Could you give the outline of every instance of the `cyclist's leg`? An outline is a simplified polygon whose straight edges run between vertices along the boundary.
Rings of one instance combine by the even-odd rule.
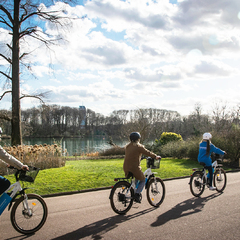
[[[9,180],[1,176],[0,177],[0,195],[9,188],[11,184]]]
[[[139,183],[138,187],[136,191],[137,194],[140,194],[142,191],[145,185],[145,178],[143,181],[139,181]]]
[[[208,173],[209,180],[209,186],[212,187],[213,174],[213,170],[212,166],[206,166],[206,167],[208,170],[209,175]]]
[[[136,168],[138,169],[134,169],[133,174],[134,178],[139,180],[139,183],[134,196],[135,201],[140,203],[141,201],[141,193],[145,185],[145,178],[143,172],[142,173],[141,168]]]

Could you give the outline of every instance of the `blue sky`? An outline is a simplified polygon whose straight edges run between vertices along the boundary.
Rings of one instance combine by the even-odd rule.
[[[145,0],[94,0],[90,1],[86,0],[75,6],[64,5],[57,2],[49,8],[54,9],[64,8],[67,16],[77,16],[79,20],[74,20],[69,28],[59,29],[59,33],[49,24],[38,26],[44,31],[53,35],[59,34],[64,40],[58,45],[52,46],[52,51],[48,51],[30,38],[22,46],[21,51],[33,51],[24,61],[32,63],[32,74],[21,74],[21,89],[23,93],[29,93],[51,91],[46,103],[74,107],[84,105],[93,111],[107,115],[115,110],[124,109],[151,108],[165,109],[177,111],[182,115],[188,115],[193,111],[196,104],[201,104],[203,113],[210,114],[216,105],[226,105],[229,109],[236,108],[240,102],[239,88],[240,45],[240,0],[221,0],[215,1],[203,0],[199,1],[185,0],[161,0],[157,1]],[[4,51],[3,45],[9,37],[8,32],[0,27],[0,51]],[[39,106],[39,101],[31,99],[24,99],[21,103],[23,108]],[[0,103],[2,108],[10,109],[10,98],[4,98]],[[6,90],[5,80],[0,78],[0,93]],[[3,69],[7,64],[0,59],[0,65]],[[87,17],[81,19],[82,15]]]

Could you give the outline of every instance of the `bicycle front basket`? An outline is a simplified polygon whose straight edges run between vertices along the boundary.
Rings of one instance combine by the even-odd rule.
[[[154,159],[154,160],[153,164],[152,169],[159,169],[160,167],[160,159]]]
[[[148,157],[147,160],[147,168],[155,169],[159,169],[160,165],[160,159],[154,159],[150,157]]]
[[[19,180],[33,183],[40,169],[38,168],[29,166],[29,171],[21,171],[19,175]]]

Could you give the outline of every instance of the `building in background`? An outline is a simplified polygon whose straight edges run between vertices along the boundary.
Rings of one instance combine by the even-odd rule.
[[[79,106],[80,115],[79,113],[81,120],[80,126],[83,128],[85,127],[86,121],[86,107],[84,106]]]

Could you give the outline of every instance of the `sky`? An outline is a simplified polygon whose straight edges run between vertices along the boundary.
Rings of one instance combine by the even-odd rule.
[[[32,74],[21,73],[21,91],[25,94],[44,92],[49,92],[46,103],[64,106],[77,107],[83,105],[87,108],[106,116],[115,110],[131,110],[141,108],[155,108],[176,111],[183,115],[190,115],[194,110],[196,105],[200,105],[204,114],[211,114],[216,105],[225,105],[230,109],[237,107],[240,102],[240,70],[240,0],[200,0],[196,1],[185,0],[87,0],[79,1],[79,5],[69,5],[56,2],[48,8],[52,10],[63,8],[66,16],[74,18],[71,24],[67,27],[57,29],[48,23],[42,23],[37,19],[39,29],[51,35],[57,35],[63,39],[58,44],[53,45],[50,50],[35,40],[29,38],[22,43],[21,52],[32,51],[26,58],[26,63],[31,63],[32,69]],[[10,36],[7,31],[0,26],[0,52],[6,51],[5,46],[6,40],[10,41]],[[25,98],[21,102],[22,108],[38,107],[41,103],[37,100]],[[0,103],[0,109],[9,109],[11,98],[5,97]],[[3,78],[0,78],[0,95],[8,88]],[[0,60],[0,67],[6,66],[6,62]]]

